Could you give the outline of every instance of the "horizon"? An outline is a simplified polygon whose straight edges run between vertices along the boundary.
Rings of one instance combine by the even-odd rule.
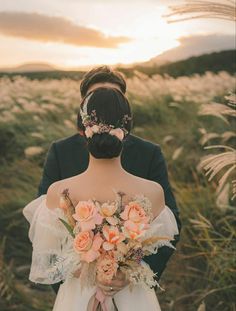
[[[54,67],[60,70],[69,70],[85,68],[105,64],[113,66],[129,66],[136,63],[146,62],[150,60],[169,56],[166,60],[179,59],[216,51],[229,49],[234,47],[233,37],[235,33],[234,25],[226,21],[211,19],[198,19],[169,24],[164,16],[169,11],[168,6],[174,1],[152,0],[137,0],[127,3],[123,1],[118,2],[103,0],[91,0],[90,3],[84,0],[79,3],[73,0],[52,0],[50,5],[44,0],[39,3],[33,0],[29,4],[28,0],[14,0],[10,2],[2,3],[0,13],[0,48],[1,52],[0,69],[4,69],[30,64],[40,63]],[[176,0],[175,4],[182,1]]]
[[[80,71],[84,72],[91,69],[97,65],[86,65],[78,67],[65,68],[61,68],[45,62],[29,62],[27,63],[23,63],[16,66],[8,67],[0,67],[0,72],[6,72],[12,73],[17,72],[24,73],[31,72],[35,72],[66,71],[73,71],[77,72]],[[208,53],[203,53],[195,56],[191,56],[184,58],[180,60],[173,61],[156,64],[157,68],[163,65],[174,63],[180,61],[184,61],[190,58],[194,57],[198,57],[209,54],[230,51],[236,51],[236,49],[225,49],[227,50],[213,51],[212,51]],[[135,67],[133,66],[144,66],[144,68],[146,63],[148,64],[145,66],[148,66],[149,61],[145,62],[139,62],[128,64],[123,64],[121,63],[108,65],[110,66],[108,67],[115,68],[119,67],[123,69],[129,68],[131,69]],[[102,66],[107,64],[99,64],[96,66]],[[32,66],[32,68],[29,67]]]

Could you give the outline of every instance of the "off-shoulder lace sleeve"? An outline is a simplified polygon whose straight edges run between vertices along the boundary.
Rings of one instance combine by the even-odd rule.
[[[29,238],[32,244],[33,249],[31,266],[29,278],[32,282],[44,284],[53,284],[65,280],[79,262],[78,258],[73,257],[75,253],[72,248],[71,236],[59,220],[59,217],[64,219],[63,211],[58,208],[52,209],[48,209],[46,205],[46,195],[41,195],[40,197],[32,201],[23,208],[23,214],[30,224],[29,233]],[[67,255],[71,254],[71,256]]]
[[[173,248],[174,248],[170,241],[174,240],[174,236],[179,234],[179,232],[176,220],[174,215],[170,208],[166,205],[165,207],[157,217],[152,222],[150,227],[145,234],[143,238],[143,240],[153,237],[157,236],[161,239],[151,245],[145,246],[144,250],[147,250],[152,253],[157,253],[159,247],[166,246]]]

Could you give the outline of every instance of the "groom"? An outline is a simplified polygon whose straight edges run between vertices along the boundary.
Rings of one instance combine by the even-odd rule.
[[[167,167],[160,146],[147,141],[133,135],[130,135],[124,143],[124,147],[121,157],[122,166],[130,173],[140,177],[158,182],[163,187],[165,195],[165,202],[170,208],[175,216],[180,231],[181,225],[179,217],[179,213],[168,179]],[[44,167],[42,178],[38,190],[38,196],[46,194],[50,185],[56,181],[63,179],[82,173],[88,166],[89,157],[85,142],[83,135],[83,127],[79,114],[78,117],[78,132],[72,136],[56,141],[52,143],[48,152]],[[94,69],[85,74],[81,83],[80,88],[82,98],[88,93],[100,87],[108,87],[117,88],[125,94],[126,90],[126,83],[122,75],[118,72],[111,70],[108,66],[103,66]],[[166,266],[169,259],[173,253],[173,249],[164,246],[160,248],[157,254],[148,256],[144,258],[154,272],[157,273],[157,279],[159,279]],[[117,292],[122,289],[126,284],[124,280],[117,278],[109,287],[115,288]],[[60,283],[53,285],[54,291],[58,291]],[[179,236],[175,237],[174,246],[178,242]],[[106,291],[106,286],[101,283],[101,287]]]

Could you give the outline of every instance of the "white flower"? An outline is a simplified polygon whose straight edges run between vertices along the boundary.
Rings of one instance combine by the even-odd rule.
[[[98,133],[99,131],[99,126],[97,125],[93,125],[91,128],[93,133]]]

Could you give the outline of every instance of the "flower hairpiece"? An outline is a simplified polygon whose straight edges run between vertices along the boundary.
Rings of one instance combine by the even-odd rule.
[[[131,116],[125,115],[120,123],[120,126],[116,127],[113,125],[109,125],[102,122],[99,122],[97,117],[96,115],[96,111],[94,110],[89,114],[88,115],[87,108],[88,102],[93,93],[91,93],[85,100],[83,105],[84,106],[80,108],[80,113],[82,121],[83,126],[84,124],[85,130],[85,134],[87,138],[93,138],[91,137],[95,134],[109,133],[108,134],[115,136],[120,140],[122,141],[124,138],[128,133],[128,132],[124,127],[124,126],[127,122],[131,120]]]

